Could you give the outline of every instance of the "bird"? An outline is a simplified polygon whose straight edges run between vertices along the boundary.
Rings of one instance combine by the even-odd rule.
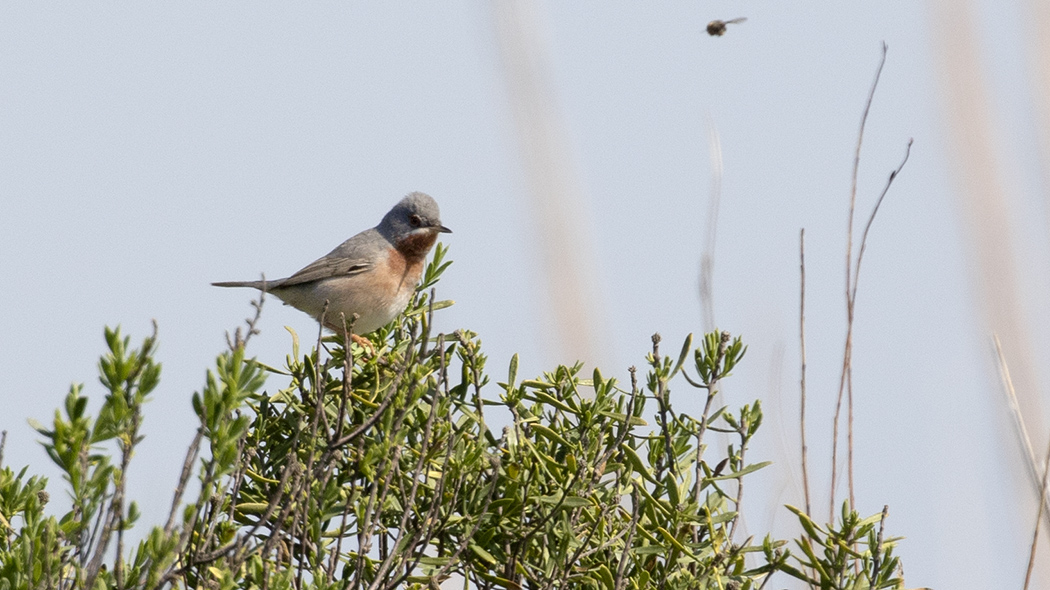
[[[284,303],[305,312],[339,335],[344,331],[343,319],[353,322],[351,334],[353,340],[365,346],[368,341],[359,336],[374,331],[390,322],[405,310],[421,277],[426,256],[434,245],[440,233],[451,233],[450,229],[442,225],[438,205],[432,197],[422,192],[412,192],[399,201],[382,219],[378,225],[354,235],[327,254],[286,278],[271,280],[214,282],[212,286],[254,288],[277,297]]]
[[[721,36],[725,34],[727,25],[732,24],[742,23],[746,21],[747,17],[740,17],[724,21],[720,20],[714,20],[709,23],[706,28],[707,33],[711,36]]]

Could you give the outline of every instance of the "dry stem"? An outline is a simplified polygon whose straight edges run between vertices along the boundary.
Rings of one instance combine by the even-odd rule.
[[[1023,589],[1027,590],[1029,585],[1034,566],[1040,527],[1043,515],[1045,502],[1047,495],[1048,474],[1050,474],[1050,446],[1048,446],[1046,458],[1044,463],[1039,506],[1030,550],[1030,554]]]
[[[805,328],[805,268],[804,245],[804,227],[800,232],[800,331],[800,362],[801,366],[800,389],[800,424],[801,446],[801,464],[806,514],[811,516],[811,504],[808,474],[807,455],[808,449],[806,441],[806,351]]]
[[[859,273],[868,235],[876,215],[890,187],[908,160],[913,140],[909,139],[904,158],[897,168],[893,170],[868,219],[864,229],[857,258],[854,263],[852,256],[854,219],[860,154],[866,122],[886,58],[887,46],[883,42],[881,59],[868,95],[859,130],[853,170],[847,233],[846,264],[846,283],[847,331],[844,347],[842,369],[833,422],[832,463],[829,504],[829,520],[834,522],[838,459],[838,433],[843,397],[847,394],[848,414],[847,434],[848,454],[848,483],[850,508],[855,506],[855,490],[853,472],[853,424],[854,420],[852,386],[852,340]]]
[[[997,360],[1003,387],[1014,421],[1015,430],[1019,440],[1025,451],[1025,462],[1030,480],[1032,484],[1041,496],[1043,487],[1040,483],[1042,477],[1038,469],[1038,465],[1033,445],[1020,409],[1019,403],[1008,366],[997,334],[993,334],[993,342],[996,350]],[[1050,525],[1050,506],[1045,506],[1045,515]],[[1046,504],[1045,497],[1041,503]]]

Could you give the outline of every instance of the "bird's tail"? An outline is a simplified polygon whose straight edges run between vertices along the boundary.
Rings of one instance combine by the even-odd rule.
[[[253,288],[265,291],[275,287],[279,285],[279,281],[231,281],[229,282],[216,282],[210,283],[214,286],[221,287],[242,287]]]

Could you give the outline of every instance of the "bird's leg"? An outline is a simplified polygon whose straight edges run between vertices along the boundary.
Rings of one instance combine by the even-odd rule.
[[[353,314],[351,318],[347,318],[340,312],[341,321],[339,325],[329,324],[325,326],[333,331],[344,336],[344,343],[348,348],[351,341],[370,352],[372,356],[376,356],[375,346],[369,340],[352,332],[354,324],[359,318],[358,314]]]
[[[375,348],[371,341],[363,337],[356,334],[351,333],[350,336],[351,340],[370,352],[372,356],[375,356],[376,354]]]

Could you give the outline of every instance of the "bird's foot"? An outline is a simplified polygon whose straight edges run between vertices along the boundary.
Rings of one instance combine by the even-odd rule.
[[[356,334],[351,333],[350,336],[351,340],[362,348],[368,350],[372,356],[376,356],[376,351],[374,346],[372,342],[366,338],[363,337]]]

